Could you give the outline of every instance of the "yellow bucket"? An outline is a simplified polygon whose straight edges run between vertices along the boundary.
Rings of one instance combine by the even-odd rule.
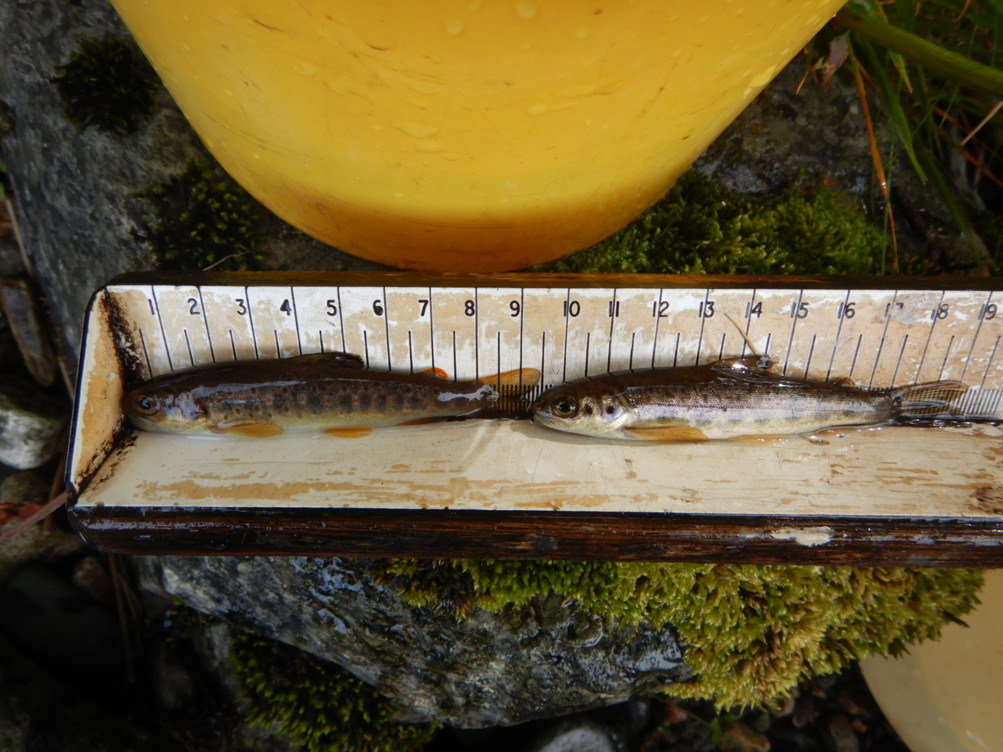
[[[404,268],[440,271],[497,271],[525,267],[586,247],[617,230],[664,194],[678,176],[837,10],[842,0],[548,0],[396,0],[276,2],[272,0],[112,0],[196,132],[229,173],[273,212],[316,238],[358,256]]]

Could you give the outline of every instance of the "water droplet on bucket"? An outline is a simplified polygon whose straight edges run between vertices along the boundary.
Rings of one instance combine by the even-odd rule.
[[[518,16],[522,18],[529,19],[534,18],[537,14],[537,8],[535,2],[532,0],[516,0],[515,5],[515,11]]]

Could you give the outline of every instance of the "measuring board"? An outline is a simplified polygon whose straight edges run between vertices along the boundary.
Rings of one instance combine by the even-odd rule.
[[[1003,565],[1003,294],[999,280],[616,275],[425,276],[407,273],[265,273],[261,274],[126,275],[97,292],[88,313],[68,474],[75,523],[97,545],[130,552],[313,553],[363,555],[778,561],[963,566]],[[799,436],[773,444],[722,442],[675,444],[597,440],[550,431],[525,420],[472,420],[381,430],[359,440],[289,432],[273,439],[186,437],[136,431],[125,423],[118,403],[125,389],[151,377],[217,362],[282,358],[330,350],[358,353],[372,370],[416,372],[435,367],[460,380],[523,368],[539,369],[543,379],[528,395],[564,381],[613,371],[701,364],[750,353],[755,348],[787,376],[820,380],[850,379],[860,387],[880,388],[934,380],[960,380],[971,388],[957,406],[958,417],[978,420],[970,425],[854,430],[812,442]]]

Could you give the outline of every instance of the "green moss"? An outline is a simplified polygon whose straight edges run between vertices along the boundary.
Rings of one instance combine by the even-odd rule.
[[[83,38],[79,43],[76,51],[67,62],[57,68],[57,74],[53,79],[61,98],[67,118],[81,130],[91,127],[117,135],[129,134],[154,112],[156,90],[160,83],[154,72],[132,44],[126,40]]]
[[[669,694],[711,700],[722,707],[762,704],[783,696],[799,681],[840,671],[856,659],[872,654],[895,655],[914,642],[937,637],[945,621],[955,621],[975,606],[982,573],[968,570],[778,566],[668,563],[451,561],[425,562],[402,560],[388,563],[385,570],[409,604],[453,611],[460,618],[475,606],[498,612],[523,606],[540,595],[556,594],[575,600],[584,610],[620,627],[673,628],[685,647],[685,661],[697,676],[693,681],[668,688]],[[451,579],[465,585],[447,590],[449,597],[443,600],[443,584]],[[466,593],[462,602],[452,600],[458,592]]]
[[[793,189],[776,198],[733,192],[691,171],[684,174],[667,196],[625,228],[595,246],[538,268],[539,271],[594,273],[638,272],[646,273],[849,274],[873,273],[879,269],[885,246],[885,238],[858,209],[842,205],[840,197],[825,191],[806,192]]]
[[[279,733],[303,745],[311,752],[416,752],[425,748],[438,728],[437,724],[410,725],[394,722],[392,705],[371,687],[330,663],[314,658],[294,648],[247,635],[237,635],[234,640],[231,655],[245,694],[252,704],[247,718],[250,724],[265,728],[276,726]]]
[[[204,168],[191,162],[183,172],[162,183],[133,195],[146,204],[148,211],[134,231],[136,239],[147,244],[163,270],[182,271],[199,271],[211,266],[216,270],[259,269],[263,257],[252,252],[258,237],[258,206],[244,190],[219,170]]]

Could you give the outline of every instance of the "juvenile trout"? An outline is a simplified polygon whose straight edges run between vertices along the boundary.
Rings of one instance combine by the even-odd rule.
[[[866,390],[844,384],[797,380],[772,373],[770,360],[759,356],[725,359],[709,365],[630,371],[580,379],[545,391],[532,405],[533,420],[552,429],[602,438],[677,441],[696,441],[812,434],[830,428],[925,422],[949,417],[950,407],[968,388],[956,381],[933,382],[888,389]]]
[[[535,369],[505,372],[485,379],[453,382],[432,371],[416,374],[369,372],[357,355],[346,353],[323,353],[278,360],[243,361],[204,367],[158,377],[128,392],[122,399],[123,412],[138,429],[189,434],[206,432],[261,437],[277,435],[287,429],[312,429],[342,436],[361,436],[378,427],[475,415],[497,406],[503,386],[533,386],[541,376]]]

